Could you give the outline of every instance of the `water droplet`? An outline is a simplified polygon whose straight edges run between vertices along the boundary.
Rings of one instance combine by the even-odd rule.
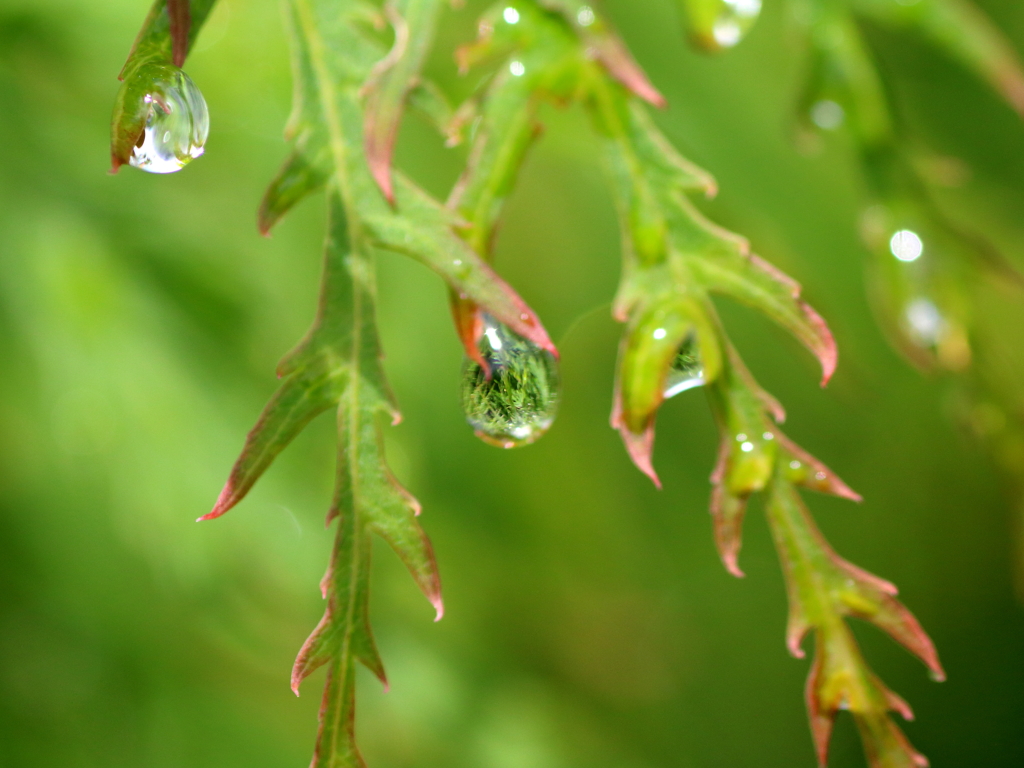
[[[509,70],[512,75],[516,77],[520,77],[524,75],[526,70],[525,65],[520,60],[513,60],[509,65]]]
[[[916,260],[923,254],[924,246],[922,239],[918,234],[910,230],[905,229],[897,231],[893,234],[890,240],[890,249],[893,255],[899,260],[905,262],[912,262]]]
[[[129,160],[131,166],[153,173],[171,173],[179,170],[192,160],[202,155],[209,132],[209,117],[206,103],[201,93],[190,78],[181,69],[174,69],[171,73],[154,81],[155,87],[143,98],[149,109],[144,131]]]
[[[508,24],[513,25],[517,24],[520,20],[520,14],[516,8],[510,6],[505,8],[502,15],[504,19]]]
[[[510,448],[526,445],[539,439],[553,423],[559,400],[559,375],[557,361],[553,355],[489,316],[483,315],[484,332],[479,344],[480,352],[491,368],[491,379],[476,361],[466,359],[463,366],[462,404],[467,420],[482,440],[496,446]]]
[[[937,345],[942,340],[947,328],[946,320],[936,305],[927,298],[917,298],[908,303],[904,312],[904,319],[908,333],[914,342],[923,347],[929,347]]]
[[[758,17],[761,9],[761,0],[721,0],[719,12],[713,23],[712,34],[714,40],[720,47],[731,48],[740,42],[746,35]]]
[[[789,465],[791,469],[796,470],[800,469],[802,467],[802,463],[801,462],[797,460],[792,460]]]
[[[747,440],[747,435],[744,433],[739,433],[735,436],[735,440],[738,442],[743,442]]]
[[[825,473],[820,471],[819,471],[815,473],[815,479],[819,481],[824,481],[827,477]]]
[[[774,438],[774,434],[768,431],[765,431],[762,436],[764,440],[769,441],[773,440]]]
[[[818,127],[824,130],[834,130],[840,127],[844,121],[845,117],[845,112],[842,106],[835,101],[828,99],[821,99],[812,105],[810,111],[810,116],[813,123]]]
[[[585,27],[591,26],[596,21],[596,16],[593,10],[590,6],[584,5],[577,11],[577,21],[580,26]]]
[[[679,348],[670,368],[666,379],[664,397],[668,399],[680,393],[704,384],[704,375],[703,364],[700,358],[698,345],[695,335],[691,334]],[[655,338],[663,338],[665,333],[664,329],[658,329],[654,332]],[[663,336],[657,336],[660,330]]]
[[[751,452],[754,448],[754,443],[747,441],[742,443],[740,447],[743,452]]]

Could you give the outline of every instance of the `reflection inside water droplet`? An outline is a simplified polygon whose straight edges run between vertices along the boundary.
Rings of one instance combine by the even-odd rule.
[[[761,10],[761,0],[722,0],[719,12],[712,27],[712,36],[718,45],[725,48],[733,47],[743,39],[756,20]]]
[[[511,448],[529,444],[540,438],[553,423],[559,401],[559,370],[554,355],[521,336],[488,315],[483,315],[484,330],[479,345],[480,352],[491,368],[490,380],[478,362],[468,359],[464,361],[461,400],[467,420],[482,440],[500,447]]]
[[[679,348],[670,368],[666,380],[664,396],[667,399],[687,390],[704,385],[704,372],[696,336],[691,333]]]
[[[179,170],[190,161],[202,155],[209,131],[209,117],[206,103],[201,93],[189,77],[182,70],[175,70],[159,90],[147,94],[144,99],[149,109],[144,130],[128,161],[131,166],[153,173],[171,173]]]

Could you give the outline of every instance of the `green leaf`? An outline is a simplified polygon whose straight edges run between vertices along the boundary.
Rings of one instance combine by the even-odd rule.
[[[812,628],[816,630],[816,657],[808,682],[807,701],[820,764],[825,765],[834,720],[840,710],[849,710],[857,722],[871,768],[909,768],[927,765],[887,715],[891,708],[912,719],[909,707],[882,684],[866,665],[844,620],[849,615],[874,623],[927,664],[935,680],[944,680],[944,674],[933,644],[911,613],[895,598],[897,588],[840,558],[824,540],[799,496],[780,468],[774,477],[766,510],[786,578],[790,609],[787,645],[794,656],[803,657],[802,638]]]
[[[584,48],[591,51],[598,61],[623,85],[639,97],[657,107],[663,107],[667,104],[664,98],[651,83],[642,69],[633,58],[626,46],[601,13],[597,12],[591,4],[582,0],[538,0],[541,6],[560,13],[578,34]]]
[[[857,11],[889,26],[914,30],[989,83],[1015,111],[1024,116],[1024,68],[1019,55],[1005,35],[976,7],[965,0],[921,0],[907,5],[896,0],[854,0],[854,6]]]
[[[398,418],[383,372],[374,314],[375,296],[372,257],[355,249],[341,196],[332,188],[329,193],[329,235],[325,251],[324,274],[317,317],[307,337],[282,363],[278,371],[286,379],[249,438],[215,509],[203,519],[219,516],[239,502],[286,444],[317,414],[335,407],[338,420],[338,459],[336,492],[327,522],[338,520],[338,531],[331,564],[322,586],[327,605],[323,619],[303,646],[293,667],[292,686],[297,693],[302,680],[318,667],[327,664],[329,669],[314,766],[350,767],[363,765],[354,741],[354,673],[357,660],[386,682],[384,671],[369,625],[368,608],[371,533],[377,533],[391,545],[435,608],[438,620],[443,612],[438,574],[431,546],[417,520],[419,504],[393,477],[385,462],[378,420],[383,416]]]
[[[131,67],[139,60],[153,58],[179,67],[183,65],[187,53],[192,47],[216,0],[172,0],[170,4],[171,15],[167,0],[156,0],[153,5],[135,41],[119,79],[123,79]],[[187,33],[182,36],[183,27],[187,27]]]
[[[391,163],[401,120],[408,97],[416,85],[426,56],[433,41],[437,20],[444,5],[444,0],[388,0],[384,10],[396,33],[392,50],[374,67],[364,88],[365,102],[365,152],[371,173],[387,199],[393,202],[393,191],[391,177]]]

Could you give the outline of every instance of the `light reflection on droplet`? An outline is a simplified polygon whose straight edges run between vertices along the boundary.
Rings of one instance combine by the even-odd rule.
[[[751,452],[754,448],[754,444],[748,441],[743,443],[742,443],[740,447],[743,452]]]
[[[577,21],[580,26],[587,27],[591,25],[595,22],[596,18],[594,11],[590,6],[582,6],[577,13]]]
[[[802,463],[801,462],[797,460],[792,460],[789,465],[791,469],[796,470],[800,469],[802,467]]]
[[[761,9],[761,0],[722,0],[721,9],[713,24],[711,32],[716,43],[723,48],[733,47],[743,38],[758,16]]]
[[[826,480],[827,475],[823,472],[819,471],[815,473],[815,477],[817,481],[822,481]]]
[[[713,34],[715,39],[718,44],[724,47],[733,47],[740,41],[742,34],[739,24],[731,20],[722,20],[715,23],[713,29]]]
[[[918,234],[912,231],[904,229],[898,231],[893,234],[890,240],[890,249],[893,255],[899,260],[905,262],[912,262],[919,258],[923,253],[924,247],[923,242]]]
[[[769,441],[773,440],[774,438],[774,434],[770,432],[766,431],[767,432],[764,432],[762,436],[764,440]]]
[[[933,302],[925,298],[916,298],[908,304],[905,311],[905,318],[912,336],[922,345],[934,345],[940,340],[946,329],[946,322],[939,310]]]
[[[661,340],[665,338],[667,334],[666,329],[662,328],[658,328],[653,331],[653,337],[657,340]]]
[[[504,9],[503,14],[503,18],[507,23],[512,25],[517,24],[520,20],[520,14],[516,8],[509,6]]]
[[[525,66],[520,60],[514,60],[510,62],[509,69],[510,73],[514,76],[519,77],[525,74]]]
[[[688,390],[705,385],[704,370],[696,335],[692,332],[678,348],[669,368],[665,381],[665,387],[663,396],[667,399]],[[654,333],[655,338],[663,338],[666,334],[665,329],[657,329]]]
[[[747,440],[747,435],[744,433],[739,433],[735,436],[735,440],[738,442],[743,442]]]
[[[842,106],[833,100],[823,99],[814,103],[810,110],[811,119],[815,125],[824,130],[834,130],[840,127],[845,119],[845,112]]]
[[[498,330],[494,327],[488,327],[484,332],[485,335],[490,343],[493,350],[499,352],[502,348],[502,343],[498,335]]]

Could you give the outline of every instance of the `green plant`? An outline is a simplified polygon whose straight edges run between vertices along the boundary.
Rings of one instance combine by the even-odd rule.
[[[489,265],[495,227],[528,149],[537,136],[537,109],[543,101],[583,106],[602,145],[621,221],[624,258],[622,280],[612,313],[627,326],[620,348],[613,420],[635,464],[658,484],[652,461],[656,415],[665,398],[698,383],[705,388],[722,436],[711,501],[717,544],[725,567],[737,576],[744,510],[751,494],[761,491],[791,599],[788,649],[799,657],[804,634],[815,630],[815,655],[806,696],[819,760],[825,763],[833,720],[841,708],[853,712],[872,766],[925,765],[887,714],[892,710],[910,718],[910,709],[869,670],[844,619],[851,616],[873,622],[923,660],[937,680],[944,675],[932,643],[889,584],[841,559],[826,543],[799,496],[800,487],[860,500],[834,473],[779,431],[785,412],[755,381],[731,343],[710,297],[719,293],[750,305],[786,328],[819,358],[826,382],[836,366],[835,344],[823,319],[800,298],[800,286],[751,252],[747,241],[710,223],[687,198],[687,193],[715,194],[714,179],[679,155],[655,125],[644,105],[664,102],[598,9],[576,0],[518,0],[497,5],[480,22],[480,38],[456,54],[461,67],[491,66],[480,92],[453,112],[441,91],[419,74],[445,4],[438,0],[388,0],[383,7],[354,0],[288,0],[287,15],[294,48],[295,105],[287,131],[294,150],[264,196],[258,224],[264,234],[303,197],[323,189],[328,201],[328,228],[319,313],[310,334],[278,367],[283,383],[254,427],[209,520],[235,507],[282,449],[318,414],[334,410],[338,421],[338,484],[327,522],[338,521],[334,553],[322,587],[328,609],[295,661],[293,688],[321,664],[329,668],[314,766],[360,765],[353,731],[355,666],[359,661],[385,680],[368,621],[370,538],[377,532],[396,550],[441,617],[440,585],[431,548],[416,519],[419,505],[391,476],[384,459],[378,421],[399,418],[382,371],[375,322],[374,254],[382,250],[407,254],[435,270],[450,287],[453,317],[467,357],[464,401],[468,416],[482,436],[505,446],[532,441],[550,424],[557,395],[556,351],[538,318]],[[112,152],[116,169],[162,135],[147,128],[177,115],[167,92],[182,89],[179,67],[213,3],[157,0],[129,60],[115,113]],[[406,105],[423,111],[452,143],[470,141],[470,161],[446,204],[436,201],[390,167],[393,147]],[[716,12],[696,14],[697,39],[735,44],[754,14],[714,0]],[[179,167],[200,153],[206,136],[197,128],[172,147],[167,161]],[[735,30],[715,35],[723,8]],[[508,432],[518,417],[531,432],[523,437]],[[202,126],[197,105],[186,123]]]

